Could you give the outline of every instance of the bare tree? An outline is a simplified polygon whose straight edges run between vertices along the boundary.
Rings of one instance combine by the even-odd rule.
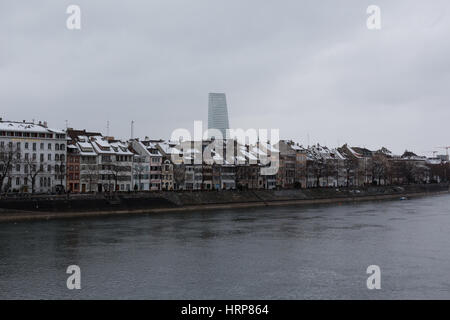
[[[308,181],[307,174],[308,176],[306,162],[307,161],[301,163],[297,163],[296,168],[296,182],[297,186],[301,187],[302,183],[300,182],[305,181],[305,187],[307,187],[307,179]]]
[[[185,165],[183,164],[174,164],[173,169],[174,182],[177,184],[177,188],[179,189],[184,185],[185,181]]]
[[[123,175],[122,174],[127,171],[130,172],[131,170],[132,169],[128,166],[126,166],[115,164],[111,164],[109,167],[109,175],[114,181],[115,182],[114,191],[118,191],[118,182],[121,177],[123,177]]]
[[[115,164],[116,165],[110,165],[110,169],[109,170],[110,174],[114,181],[114,192],[117,191],[118,187],[118,183],[119,175],[121,171],[121,167],[120,166]]]
[[[358,160],[354,158],[346,158],[344,161],[344,168],[345,172],[346,182],[347,187],[349,187],[350,181],[350,177],[353,177],[353,182],[355,179],[356,175],[356,171],[358,167]]]
[[[339,186],[340,171],[341,169],[340,163],[343,162],[342,160],[338,159],[337,158],[335,163],[336,167],[335,169],[336,179],[336,184],[339,188],[340,184]]]
[[[9,144],[5,146],[3,143],[0,147],[0,193],[4,185],[5,180],[7,180],[8,184],[11,179],[11,175],[12,171],[14,165],[20,162],[20,150],[14,147],[12,143],[7,143]],[[5,186],[5,190],[8,190],[9,186]]]
[[[142,190],[141,186],[141,182],[145,171],[146,171],[146,166],[141,163],[142,162],[138,162],[133,164],[133,175],[137,177],[138,181],[138,185],[137,189],[140,191]]]
[[[411,161],[403,161],[401,162],[400,163],[400,171],[399,173],[402,179],[406,180],[406,183],[409,184],[414,182],[414,168],[415,166],[413,162]]]
[[[317,187],[320,187],[320,179],[323,175],[323,172],[325,168],[325,164],[323,159],[319,158],[317,160],[316,158],[312,164],[312,168],[313,174],[315,178]]]
[[[419,164],[415,163],[413,170],[413,174],[414,182],[417,183],[425,183],[428,179],[430,174],[430,170],[427,166],[423,164]]]
[[[81,175],[82,180],[87,181],[89,186],[89,192],[92,192],[92,187],[93,183],[98,181],[98,177],[99,173],[97,164],[86,164],[82,170],[82,177]]]
[[[64,190],[67,188],[63,185],[64,179],[67,173],[66,163],[64,159],[65,158],[61,158],[58,165],[55,166],[55,173],[59,179],[60,181],[60,185],[63,186]]]
[[[335,162],[337,162],[337,160],[331,159],[326,159],[324,163],[324,169],[326,176],[327,186],[329,186],[329,178],[335,176],[338,170],[337,170]]]
[[[44,165],[43,163],[39,163],[34,159],[26,158],[28,159],[24,159],[24,163],[25,167],[24,169],[26,174],[30,180],[31,183],[32,193],[35,193],[35,189],[36,179],[43,171],[43,167]]]
[[[381,180],[382,178],[385,184],[388,168],[388,164],[386,159],[383,155],[375,154],[372,158],[372,167],[371,165],[372,173],[372,180],[373,182],[377,180],[377,184],[379,185],[381,184]]]

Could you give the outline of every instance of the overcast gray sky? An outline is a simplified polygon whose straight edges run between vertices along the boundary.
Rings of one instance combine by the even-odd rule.
[[[130,138],[130,120],[135,120],[135,137],[169,138],[175,128],[193,128],[193,120],[207,120],[208,92],[226,92],[231,126],[238,128],[279,128],[281,138],[292,138],[303,144],[319,142],[331,146],[344,143],[371,148],[385,146],[398,153],[407,148],[420,153],[435,150],[437,146],[450,145],[448,126],[450,115],[450,25],[448,0],[435,1],[295,0],[179,0],[123,1],[77,0],[29,1],[1,0],[0,8],[0,117],[11,120],[47,120],[52,127],[63,128],[67,118],[70,127],[106,132],[106,122],[110,120],[110,134],[122,138]],[[71,4],[80,5],[82,29],[71,31],[66,28],[66,7]],[[368,30],[366,9],[371,3],[381,7],[381,31]]]

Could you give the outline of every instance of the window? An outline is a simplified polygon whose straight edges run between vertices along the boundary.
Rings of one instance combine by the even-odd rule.
[[[59,161],[59,154],[55,154],[55,161]]]
[[[48,145],[48,150],[51,150],[52,149],[52,145],[50,142]]]
[[[16,171],[19,172],[20,172],[21,168],[20,164],[17,164],[16,167]]]
[[[33,151],[36,151],[36,143],[33,143]]]
[[[48,165],[47,170],[49,172],[51,172],[51,165]]]
[[[51,161],[51,154],[48,154],[48,160]]]
[[[43,162],[44,160],[44,154],[40,154],[40,162]]]
[[[21,143],[19,142],[18,141],[16,145],[18,150],[20,150],[21,146]]]
[[[36,153],[33,153],[32,160],[36,160],[37,156]]]
[[[59,151],[59,145],[57,144],[55,144],[55,150],[58,151]]]
[[[17,186],[20,185],[20,178],[16,178],[16,184]]]
[[[28,160],[29,158],[29,154],[27,153],[25,153],[25,160]]]
[[[28,149],[29,147],[29,145],[27,141],[25,144],[25,149]]]
[[[40,143],[40,149],[43,150],[44,148],[44,143]]]

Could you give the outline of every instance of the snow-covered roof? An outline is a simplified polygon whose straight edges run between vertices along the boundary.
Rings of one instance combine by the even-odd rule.
[[[171,144],[167,142],[160,142],[162,143],[158,143],[158,145],[165,154],[178,154],[179,152],[179,150],[173,147],[177,144]]]
[[[426,161],[426,163],[436,165],[438,165],[442,163],[442,159],[436,158],[428,158]]]
[[[0,131],[21,132],[45,133],[55,133],[62,134],[66,133],[64,131],[48,128],[43,124],[37,124],[26,122],[3,121],[0,121]]]
[[[357,152],[352,148],[349,146],[347,146],[348,150],[357,158],[362,158],[362,155]]]
[[[92,136],[91,139],[91,141],[95,142],[99,147],[104,148],[109,148],[111,147],[110,144],[104,137],[100,136]]]

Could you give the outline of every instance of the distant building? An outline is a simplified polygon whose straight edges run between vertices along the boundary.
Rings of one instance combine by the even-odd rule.
[[[41,122],[37,123],[31,122],[4,121],[0,118],[0,191],[8,192],[40,193],[57,192],[65,189],[66,185],[66,132],[48,128],[46,122]]]
[[[227,138],[227,129],[229,129],[229,125],[228,112],[227,106],[226,97],[224,93],[209,93],[208,116],[208,129],[216,129],[222,132],[222,136],[224,139]],[[214,137],[213,133],[211,136]]]

